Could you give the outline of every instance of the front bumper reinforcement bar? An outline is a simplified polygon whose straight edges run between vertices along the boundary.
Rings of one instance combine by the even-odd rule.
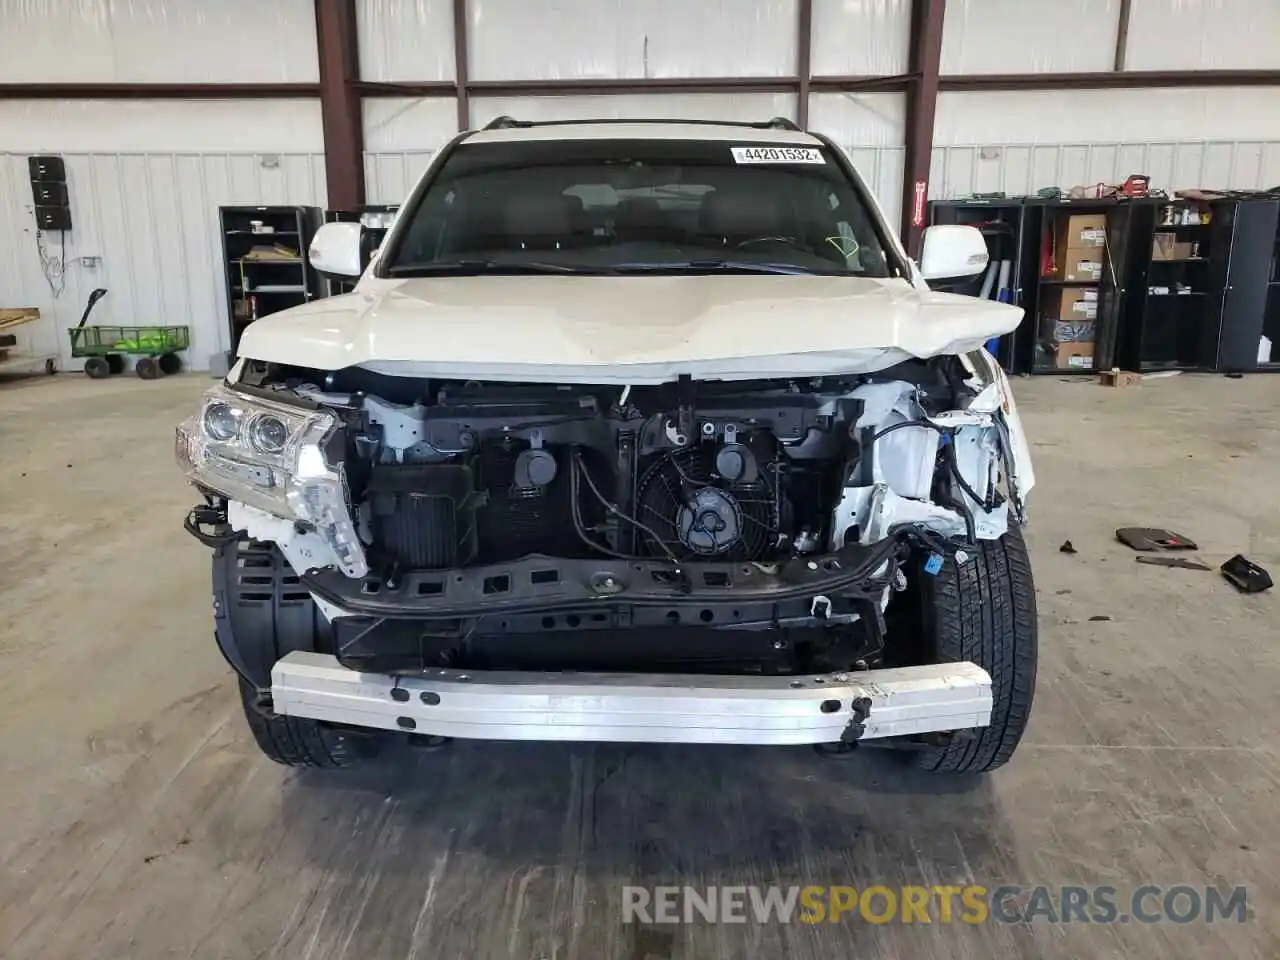
[[[412,677],[362,673],[343,668],[332,655],[292,651],[273,666],[271,691],[274,712],[352,726],[460,738],[510,740],[785,745],[829,743],[985,727],[991,722],[991,677],[974,663],[962,662],[836,674],[796,676],[756,676],[509,672],[433,669]]]

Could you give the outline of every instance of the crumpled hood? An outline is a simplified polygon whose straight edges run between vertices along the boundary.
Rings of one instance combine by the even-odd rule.
[[[688,375],[696,379],[744,379],[871,372],[908,359],[967,352],[1018,325],[1022,309],[975,298],[917,290],[904,281],[850,277],[746,275],[650,276],[637,277],[545,276],[446,277],[390,281],[366,278],[358,292],[323,300],[261,319],[247,328],[240,343],[241,356],[327,370],[359,365],[382,373],[430,377],[525,381],[656,384]]]

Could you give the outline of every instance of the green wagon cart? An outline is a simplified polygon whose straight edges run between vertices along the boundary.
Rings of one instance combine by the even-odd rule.
[[[181,359],[177,352],[189,347],[189,328],[185,326],[83,326],[69,329],[73,358],[85,358],[84,371],[91,378],[99,379],[124,371],[129,356],[138,356],[134,370],[141,379],[152,379],[176,373],[181,369]]]

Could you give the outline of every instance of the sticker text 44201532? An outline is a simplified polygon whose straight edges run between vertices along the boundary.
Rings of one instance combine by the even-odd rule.
[[[813,147],[775,146],[735,146],[730,149],[736,164],[764,163],[787,163],[824,164],[825,160],[820,149]]]

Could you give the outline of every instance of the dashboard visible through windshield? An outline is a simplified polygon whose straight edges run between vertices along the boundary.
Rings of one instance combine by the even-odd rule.
[[[826,147],[750,143],[674,140],[550,140],[456,145],[416,202],[379,268],[389,277],[488,273],[571,273],[594,274],[719,272],[824,274],[889,277],[885,250],[862,195]]]

